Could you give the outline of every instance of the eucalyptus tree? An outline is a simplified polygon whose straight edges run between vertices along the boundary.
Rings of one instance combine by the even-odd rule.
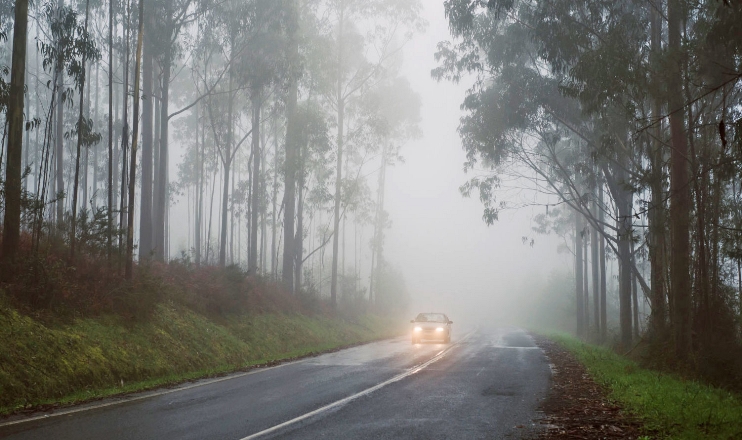
[[[171,119],[195,104],[195,102],[177,111],[170,113],[170,87],[172,80],[172,69],[175,62],[182,53],[179,38],[182,30],[194,21],[201,12],[201,5],[191,0],[173,0],[164,2],[156,7],[152,12],[158,33],[152,37],[159,43],[157,47],[157,54],[158,63],[162,71],[160,93],[160,125],[159,130],[160,134],[158,155],[159,161],[155,176],[153,196],[153,218],[152,245],[155,257],[160,260],[164,260],[166,254],[165,249],[166,213],[170,198],[168,193],[169,133],[169,124]]]
[[[333,216],[333,253],[331,283],[331,300],[333,305],[337,305],[337,289],[341,211],[343,196],[343,181],[344,153],[348,126],[347,115],[360,100],[363,95],[374,89],[386,68],[398,61],[398,55],[406,39],[424,26],[419,13],[421,4],[416,0],[376,0],[372,1],[358,0],[331,0],[323,3],[323,10],[332,20],[324,30],[329,44],[331,64],[325,80],[319,83],[324,85],[321,92],[335,113],[337,129],[336,142],[336,168]]]
[[[261,211],[260,184],[261,144],[261,111],[270,85],[278,81],[280,72],[285,69],[286,61],[285,31],[287,22],[286,9],[283,1],[267,0],[254,0],[248,16],[249,20],[247,28],[251,33],[244,49],[240,55],[244,67],[240,73],[249,88],[252,118],[251,136],[252,140],[252,195],[250,240],[248,270],[252,273],[258,273],[258,216]],[[226,245],[226,217],[223,221],[222,243]]]
[[[56,111],[56,121],[52,121],[53,113],[64,105],[72,106],[74,89],[65,87],[61,82],[61,78],[64,73],[71,79],[80,93],[80,110],[84,104],[83,98],[84,78],[84,65],[87,59],[97,59],[99,53],[91,35],[87,31],[85,25],[79,22],[77,12],[67,6],[58,7],[48,3],[44,9],[44,16],[49,27],[49,38],[39,42],[40,52],[43,57],[43,69],[53,74],[53,79],[46,84],[52,85],[46,128],[45,141],[46,146],[45,157],[40,165],[38,178],[37,191],[40,201],[45,199],[48,166],[51,156],[49,149],[51,140],[55,140],[57,175],[57,194],[52,194],[52,200],[57,206],[57,220],[59,221],[59,210],[62,205],[64,188],[59,186],[59,180],[65,170],[59,152],[59,143],[63,135],[63,127],[60,113]],[[92,132],[90,121],[79,118],[73,132],[77,132],[80,145],[88,145],[97,141],[98,135]],[[43,218],[43,205],[35,214],[35,234],[38,240],[42,226]],[[70,235],[70,244],[72,249],[72,239]],[[42,172],[41,165],[45,166]]]
[[[315,209],[322,209],[331,200],[329,187],[332,171],[331,154],[330,116],[316,100],[308,99],[298,105],[295,117],[295,138],[298,151],[297,182],[296,233],[294,239],[295,260],[293,264],[293,284],[298,289],[302,287],[303,263],[315,252],[310,250],[310,255],[304,256],[305,224],[306,212]]]
[[[301,35],[300,24],[302,18],[308,15],[302,12],[302,4],[306,3],[299,0],[287,0],[286,5],[286,56],[287,68],[286,72],[287,92],[285,98],[286,112],[285,145],[285,157],[283,169],[284,179],[283,251],[282,276],[282,282],[285,288],[292,292],[294,291],[294,265],[296,254],[294,243],[296,198],[296,177],[299,153],[295,133],[299,78],[302,72],[302,68],[299,48]]]
[[[76,85],[79,92],[79,101],[78,106],[79,110],[76,130],[77,132],[77,144],[75,160],[75,168],[71,214],[70,237],[70,254],[73,259],[75,256],[76,236],[77,230],[76,226],[78,190],[79,182],[81,149],[84,145],[87,150],[91,144],[99,142],[99,134],[92,132],[92,120],[88,119],[84,119],[84,96],[86,81],[86,64],[89,60],[94,62],[100,59],[100,53],[95,45],[91,36],[88,31],[89,11],[90,7],[89,0],[86,0],[85,7],[85,18],[80,37],[83,43],[79,56],[80,57],[79,74],[76,75],[77,81]]]
[[[400,147],[405,142],[420,135],[418,124],[420,120],[420,98],[412,89],[408,81],[404,77],[392,76],[379,83],[376,89],[362,103],[361,108],[364,115],[362,125],[373,128],[370,139],[373,144],[381,145],[376,205],[373,216],[373,237],[371,241],[372,256],[369,292],[369,300],[373,299],[374,283],[379,283],[379,278],[384,271],[383,256],[384,230],[389,227],[388,215],[384,209],[384,196],[385,190],[386,168],[401,160]]]
[[[28,0],[16,0],[13,33],[13,48],[10,84],[6,111],[8,128],[8,143],[4,186],[5,200],[5,207],[3,233],[3,262],[12,262],[17,255],[20,234],[21,196],[21,174],[23,131],[25,72],[28,13]]]
[[[485,203],[485,220],[495,221],[498,207],[493,198],[503,176],[504,164],[520,164],[533,171],[532,181],[575,209],[620,257],[619,289],[622,343],[631,345],[631,277],[635,275],[652,307],[650,322],[652,341],[668,341],[664,322],[668,305],[675,353],[682,360],[691,353],[692,325],[697,325],[697,338],[713,343],[711,335],[731,326],[724,319],[725,288],[732,279],[742,280],[739,269],[734,277],[720,275],[731,268],[720,248],[721,229],[733,227],[721,212],[723,194],[736,184],[728,164],[738,159],[729,147],[729,120],[738,119],[740,65],[735,58],[741,51],[731,23],[742,14],[742,6],[720,2],[699,3],[692,14],[684,0],[639,4],[629,1],[575,1],[533,2],[454,0],[446,2],[447,15],[458,44],[442,43],[437,54],[442,65],[433,74],[458,81],[467,72],[475,73],[475,85],[463,103],[467,113],[459,130],[468,155],[468,167],[480,162],[497,171],[485,179],[472,179],[463,189],[478,190]],[[651,285],[645,281],[632,256],[631,243],[640,238],[631,218],[648,220],[648,233],[643,236],[651,258]],[[599,313],[601,333],[605,334],[604,310]],[[601,201],[604,186],[612,200]],[[603,222],[604,215],[615,220],[615,226]],[[669,200],[670,216],[664,215]]]
[[[126,241],[126,260],[125,275],[127,279],[131,279],[133,272],[134,225],[134,216],[136,173],[137,144],[139,136],[139,115],[140,99],[139,95],[140,89],[141,67],[144,26],[144,0],[139,0],[138,11],[138,27],[135,60],[134,106],[133,123],[133,138],[131,152],[131,157],[130,172],[128,190],[128,215]]]
[[[114,21],[114,0],[108,0],[108,153],[107,200],[107,256],[110,263],[112,257],[113,235],[113,156],[113,77],[113,53],[114,49],[113,45]]]
[[[441,42],[437,56],[443,65],[433,73],[439,78],[459,79],[466,71],[477,74],[476,83],[463,104],[470,114],[463,118],[460,133],[468,154],[468,170],[480,161],[495,169],[511,162],[522,165],[534,173],[532,181],[547,182],[545,190],[569,204],[587,219],[592,229],[602,232],[604,227],[590,207],[602,185],[607,185],[616,204],[614,236],[602,233],[620,256],[621,335],[624,345],[631,345],[630,275],[638,272],[630,260],[633,212],[632,189],[637,177],[643,173],[641,162],[634,160],[632,139],[629,135],[639,107],[635,98],[644,79],[626,68],[643,43],[641,32],[645,15],[637,15],[629,2],[553,2],[546,4],[464,1],[447,2],[447,12],[454,35],[461,39],[457,46]],[[474,178],[464,187],[465,193],[477,189],[485,205],[485,219],[489,224],[497,219],[498,209],[494,197],[501,177],[495,173],[486,178]],[[582,26],[566,26],[566,22],[578,21]],[[645,292],[650,289],[639,274]],[[607,62],[602,61],[609,53],[615,55]]]
[[[142,93],[143,97],[142,110],[141,199],[139,227],[139,260],[149,257],[153,252],[152,238],[153,229],[152,212],[153,178],[154,128],[153,124],[155,96],[153,92],[154,70],[156,51],[156,43],[154,39],[156,23],[154,14],[148,14],[144,20],[143,37],[142,82]]]

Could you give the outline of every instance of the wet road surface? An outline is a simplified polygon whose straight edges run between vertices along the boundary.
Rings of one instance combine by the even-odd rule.
[[[8,425],[8,421],[0,421],[0,437],[14,439],[247,439],[255,438],[298,439],[335,438],[366,439],[484,439],[517,438],[534,427],[537,406],[548,390],[550,375],[548,361],[526,333],[517,329],[481,329],[454,333],[452,344],[425,343],[412,345],[407,337],[374,343],[211,382],[204,382],[164,394],[149,394],[138,400],[119,403],[116,399],[102,402],[111,405],[77,412]]]

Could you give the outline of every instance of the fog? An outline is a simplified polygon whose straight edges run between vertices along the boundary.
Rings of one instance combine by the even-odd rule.
[[[583,341],[609,346],[649,365],[740,391],[742,380],[742,1],[548,0],[114,0],[106,1],[0,1],[0,116],[5,122],[0,138],[1,302],[19,310],[8,314],[12,330],[16,317],[63,322],[113,314],[128,322],[170,320],[170,313],[240,323],[239,334],[252,333],[253,316],[263,315],[286,336],[305,333],[282,319],[319,319],[335,330],[312,334],[312,345],[341,336],[325,348],[408,332],[414,347],[427,335],[451,342],[450,323],[438,314],[426,329],[408,325],[417,313],[445,313],[462,332],[475,326],[499,327],[493,332],[472,333],[480,350],[492,351],[489,335],[537,330],[570,332]],[[66,393],[44,385],[45,398]]]
[[[476,321],[493,318],[510,321],[509,317],[529,296],[548,290],[547,279],[553,271],[572,271],[572,256],[557,253],[557,246],[564,240],[553,235],[537,235],[532,229],[534,215],[544,211],[545,207],[528,207],[503,211],[495,225],[487,226],[482,218],[483,206],[476,197],[464,198],[458,188],[472,175],[464,172],[465,156],[457,130],[462,113],[460,105],[472,80],[465,78],[458,84],[444,81],[438,82],[431,77],[431,69],[437,66],[434,56],[437,43],[451,38],[442,2],[425,1],[423,5],[424,18],[428,25],[425,32],[416,34],[405,45],[401,74],[406,77],[421,100],[420,138],[411,140],[402,145],[400,154],[405,160],[388,168],[385,197],[391,225],[386,237],[384,254],[389,263],[403,274],[411,299],[409,313],[420,311],[442,311],[450,315]],[[171,254],[175,257],[186,248],[187,234],[186,224],[181,221],[171,226]],[[363,254],[362,280],[367,286],[370,251],[364,242],[359,251]],[[171,210],[171,215],[187,217],[186,205],[182,199]],[[173,161],[170,169],[173,176],[177,171],[178,161]],[[515,197],[536,197],[528,192]],[[346,252],[353,252],[351,244],[346,244]],[[523,237],[529,237],[529,243],[523,243]],[[376,183],[372,175],[369,180]]]
[[[421,137],[407,142],[401,146],[401,155],[405,161],[388,168],[385,196],[391,224],[385,244],[385,258],[403,274],[411,297],[410,310],[446,311],[453,316],[497,316],[501,319],[526,296],[539,289],[547,289],[547,278],[553,271],[571,271],[572,261],[571,256],[556,253],[562,239],[553,235],[537,235],[532,229],[534,215],[543,211],[545,207],[528,207],[503,211],[495,225],[487,226],[482,218],[483,206],[476,197],[464,198],[458,188],[472,175],[464,172],[465,155],[457,131],[461,114],[460,105],[472,79],[464,78],[459,84],[431,79],[431,69],[437,66],[434,56],[437,43],[451,38],[442,2],[427,2],[423,3],[424,18],[428,25],[425,32],[416,34],[406,43],[401,74],[406,77],[421,100]],[[182,221],[171,225],[171,255],[176,256],[186,248],[187,234],[186,224]],[[171,215],[183,217],[187,215],[185,202],[180,200],[171,210]],[[370,250],[362,249],[365,265],[370,261]],[[171,161],[170,172],[175,175],[179,161]],[[534,238],[534,244],[523,243],[523,237]],[[526,192],[521,197],[536,197]]]
[[[482,158],[468,173],[464,171],[467,158],[458,129],[461,116],[473,114],[460,108],[469,90],[488,73],[462,77],[456,82],[433,79],[431,71],[445,63],[435,60],[438,43],[453,39],[444,9],[446,2],[405,0],[371,3],[360,1],[275,2],[257,1],[174,5],[193,17],[164,29],[142,23],[143,52],[134,57],[135,20],[116,22],[108,36],[96,30],[95,69],[91,69],[88,96],[100,139],[90,145],[82,172],[73,167],[71,142],[49,136],[35,140],[35,155],[52,150],[61,173],[46,168],[36,176],[33,191],[56,205],[38,216],[52,224],[88,201],[91,209],[111,204],[118,209],[108,220],[120,227],[118,245],[121,254],[126,241],[127,261],[149,258],[195,266],[237,266],[246,274],[259,275],[295,292],[294,285],[308,294],[360,310],[369,298],[379,311],[439,311],[471,321],[490,320],[523,324],[536,302],[569,284],[576,257],[560,236],[535,233],[535,217],[558,203],[574,202],[574,194],[546,194],[526,165],[519,181],[517,171],[493,158]],[[496,192],[498,220],[487,226],[484,205],[475,190],[469,199],[459,190],[470,178],[511,173]],[[141,149],[132,161],[127,159],[130,124],[123,119],[142,120]],[[36,114],[54,96],[39,79],[34,85]],[[151,60],[140,70],[148,89],[134,92],[133,73],[141,60]],[[71,125],[73,116],[57,110],[57,126],[44,129],[55,133]],[[375,281],[391,301],[382,307],[373,295]],[[129,96],[150,94],[136,114]],[[54,73],[35,62],[34,75],[46,80]],[[106,98],[109,93],[114,112],[109,140]],[[105,52],[107,37],[129,42]],[[132,203],[131,246],[124,214]],[[78,196],[53,201],[58,187]],[[162,72],[166,53],[171,55],[168,82]],[[32,33],[42,35],[47,23],[32,23]],[[84,245],[103,252],[99,236]],[[295,139],[289,139],[289,121],[299,127]],[[472,94],[487,92],[497,82],[487,77],[487,87]],[[127,167],[133,167],[134,185],[129,185]],[[563,307],[575,300],[556,295]],[[497,149],[500,142],[487,138],[488,148]],[[505,108],[485,125],[496,125]],[[516,128],[508,127],[506,136],[519,136]],[[528,145],[538,145],[527,128]],[[109,73],[104,53],[114,61]],[[162,125],[160,112],[173,118]],[[568,184],[572,176],[553,179]],[[173,48],[155,42],[175,41]],[[114,86],[106,91],[108,73]],[[114,187],[109,202],[107,187]]]
[[[488,227],[482,219],[483,206],[476,197],[464,198],[458,188],[472,175],[463,171],[465,156],[457,130],[462,113],[460,105],[473,78],[464,78],[459,84],[431,79],[431,69],[437,66],[434,56],[437,43],[451,38],[442,2],[424,1],[422,18],[428,23],[425,32],[414,34],[404,47],[403,65],[400,74],[407,78],[421,100],[421,137],[405,142],[399,151],[404,160],[388,167],[385,196],[391,227],[386,232],[384,258],[403,275],[411,297],[409,312],[426,311],[441,311],[470,320],[497,318],[510,321],[514,310],[527,303],[528,299],[547,290],[547,278],[554,272],[571,272],[573,263],[570,255],[556,253],[562,239],[553,235],[537,235],[532,229],[534,215],[545,210],[542,206],[529,207],[502,211],[498,222]],[[182,196],[171,210],[171,215],[181,220],[171,225],[171,256],[176,257],[188,248],[187,205]],[[361,283],[368,287],[371,252],[367,243],[372,231],[365,227],[362,243],[357,244],[360,261]],[[504,194],[512,203],[528,197],[532,202],[537,194],[526,191],[520,194]],[[369,167],[367,177],[374,192],[378,167]],[[349,235],[345,247],[350,259],[356,250]],[[170,163],[171,176],[177,174],[179,159]],[[329,245],[324,250],[329,259],[332,251]],[[182,148],[176,151],[177,158],[183,154]],[[529,237],[528,243],[523,243],[523,237]],[[348,225],[348,234],[355,233]]]
[[[452,315],[505,318],[509,309],[537,289],[545,289],[547,278],[552,271],[572,271],[572,257],[556,253],[561,237],[537,235],[532,229],[532,218],[536,213],[545,211],[543,206],[502,211],[498,222],[488,227],[482,219],[483,207],[477,197],[463,198],[458,188],[471,176],[463,171],[465,156],[457,130],[462,112],[459,107],[472,80],[464,78],[460,83],[438,82],[431,78],[430,71],[437,66],[433,56],[438,42],[451,39],[442,3],[426,1],[424,7],[428,28],[424,34],[415,36],[405,48],[405,62],[403,70],[422,100],[421,119],[422,138],[410,142],[401,150],[406,162],[394,166],[389,170],[387,197],[392,226],[388,233],[387,258],[402,269],[412,296],[412,309],[431,311],[443,310]],[[534,238],[534,245],[524,244],[522,237]],[[520,194],[525,197],[535,194]]]

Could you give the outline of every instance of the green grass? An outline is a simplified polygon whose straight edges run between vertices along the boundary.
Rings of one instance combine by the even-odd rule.
[[[152,317],[143,322],[132,323],[114,315],[80,319],[64,324],[47,324],[19,313],[0,299],[0,414],[7,414],[26,408],[55,403],[71,403],[150,388],[223,373],[395,335],[400,330],[388,321],[375,316],[363,316],[352,320],[319,316],[276,314],[240,315],[214,320],[172,303],[161,303]]]
[[[682,379],[676,376],[642,368],[635,363],[605,348],[588,345],[566,335],[551,335],[550,337],[572,352],[580,362],[584,364],[591,376],[599,383],[610,389],[610,398],[621,405],[624,409],[642,419],[649,432],[656,432],[659,438],[684,439],[742,439],[742,399],[732,393],[696,382]]]

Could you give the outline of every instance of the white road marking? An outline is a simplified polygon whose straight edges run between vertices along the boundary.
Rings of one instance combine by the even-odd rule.
[[[277,431],[326,411],[346,404],[360,397],[370,394],[379,389],[417,373],[442,358],[451,350],[470,337],[477,330],[472,330],[458,341],[438,353],[431,359],[372,387],[349,396],[287,421],[240,439],[241,440],[252,440]]]

